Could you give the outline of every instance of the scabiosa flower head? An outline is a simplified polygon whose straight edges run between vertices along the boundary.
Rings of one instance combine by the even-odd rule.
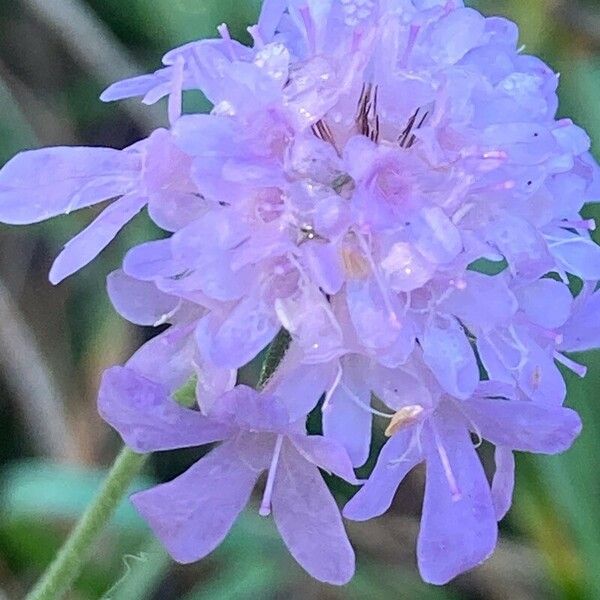
[[[219,27],[220,39],[194,42],[167,53],[161,70],[112,85],[101,97],[107,101],[142,95],[145,104],[167,97],[169,126],[127,149],[55,148],[19,154],[0,171],[0,219],[12,223],[33,222],[109,199],[117,198],[85,231],[68,243],[52,269],[51,279],[57,282],[92,260],[135,214],[147,206],[150,217],[171,236],[134,247],[108,282],[109,295],[119,313],[136,324],[172,326],[140,349],[121,370],[108,371],[100,395],[100,411],[135,449],[147,451],[227,440],[179,479],[137,496],[135,503],[177,560],[190,561],[205,555],[219,543],[246,502],[261,470],[269,472],[261,513],[272,511],[284,539],[297,561],[318,579],[341,584],[351,576],[353,560],[337,511],[314,465],[353,481],[350,465],[361,466],[369,456],[373,418],[386,419],[388,440],[369,480],[345,509],[347,517],[362,520],[386,511],[401,480],[417,464],[426,463],[427,481],[417,559],[423,579],[440,584],[486,560],[496,544],[497,523],[509,508],[513,485],[513,450],[556,454],[566,449],[580,431],[578,416],[562,406],[567,391],[557,361],[582,376],[586,369],[564,354],[600,346],[596,286],[600,278],[600,250],[590,236],[596,224],[579,216],[584,203],[600,201],[600,171],[590,153],[590,138],[568,119],[556,120],[558,76],[540,60],[519,50],[517,26],[502,18],[486,18],[457,0],[265,0],[251,48],[232,40],[226,26]],[[267,345],[280,346],[283,356],[259,393],[235,386],[237,369],[255,359]],[[496,445],[496,474],[489,484],[468,432]],[[209,114],[182,114],[182,96],[188,90],[201,90],[214,106]],[[168,398],[191,377],[196,376],[197,410],[179,408]],[[323,437],[304,436],[303,422],[322,398]],[[312,539],[300,526],[306,518],[323,534]],[[214,484],[200,493],[206,473],[217,473]]]

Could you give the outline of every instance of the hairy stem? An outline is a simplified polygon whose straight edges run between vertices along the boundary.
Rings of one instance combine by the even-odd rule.
[[[133,480],[140,471],[148,456],[135,453],[125,446],[117,456],[110,471],[95,498],[88,507],[58,554],[36,586],[29,594],[25,600],[59,600],[79,574],[94,541],[107,523],[127,491]]]

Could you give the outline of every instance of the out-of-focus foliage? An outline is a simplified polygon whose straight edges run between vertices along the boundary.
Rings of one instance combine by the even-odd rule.
[[[238,522],[226,543],[201,564],[184,567],[173,564],[129,506],[123,505],[95,549],[70,598],[76,599],[169,600],[220,600],[229,598],[350,599],[416,598],[428,600],[475,599],[600,599],[600,523],[600,478],[597,467],[600,445],[600,352],[581,358],[591,369],[585,382],[569,377],[570,404],[581,412],[586,428],[573,449],[563,457],[521,458],[514,508],[503,525],[503,541],[494,557],[484,566],[440,590],[420,583],[414,564],[413,551],[422,486],[422,473],[409,477],[389,515],[365,524],[348,524],[358,555],[358,572],[352,584],[337,590],[309,580],[285,553],[271,522],[249,512]],[[23,394],[22,379],[31,369],[19,360],[19,348],[11,358],[0,352],[0,599],[22,597],[54,554],[101,479],[98,465],[106,465],[115,453],[118,441],[95,413],[95,393],[102,368],[125,359],[151,331],[134,330],[112,312],[105,296],[103,277],[118,264],[125,250],[143,236],[161,236],[143,217],[121,234],[117,243],[80,274],[54,289],[47,281],[46,273],[61,244],[93,215],[78,214],[26,229],[3,227],[0,233],[0,305],[7,305],[0,318],[15,324],[23,335],[19,343],[32,345],[40,367],[54,386],[52,397],[33,398]],[[143,71],[155,69],[166,49],[200,37],[214,35],[217,24],[228,22],[234,35],[247,40],[245,28],[257,15],[259,0],[11,0],[0,3],[0,163],[19,150],[42,144],[104,144],[121,147],[145,135],[152,118],[163,124],[160,110],[141,120],[135,101],[106,106],[96,100],[112,71],[117,79],[124,64]],[[597,146],[600,142],[600,6],[597,0],[481,0],[471,2],[487,14],[504,14],[519,22],[526,51],[540,55],[561,73],[561,112],[588,128]],[[154,456],[148,478],[135,483],[139,489],[153,479],[165,480],[182,471],[194,458],[193,451]],[[120,66],[100,53],[85,61],[86,52],[106,42],[124,60]],[[15,343],[0,325],[0,348]],[[341,499],[349,492],[333,483]]]

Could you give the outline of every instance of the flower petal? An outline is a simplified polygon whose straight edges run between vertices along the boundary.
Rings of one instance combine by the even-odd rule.
[[[362,370],[358,370],[359,365],[349,363],[352,357],[345,360],[344,376],[322,411],[323,432],[326,437],[339,443],[345,448],[350,456],[353,465],[359,466],[365,463],[368,459],[371,442],[372,415],[367,409],[371,400],[371,391],[362,374]],[[361,407],[356,400],[363,403],[366,407]]]
[[[495,449],[494,459],[496,468],[492,482],[491,492],[497,521],[502,520],[509,510],[511,506],[515,480],[515,461],[512,449],[500,446]]]
[[[296,449],[304,458],[320,468],[331,474],[334,474],[351,483],[358,483],[355,476],[352,463],[348,454],[342,445],[334,441],[319,435],[290,435],[289,438]]]
[[[103,211],[92,223],[66,244],[63,250],[55,260],[50,272],[49,278],[52,283],[56,284],[83,267],[93,260],[114,238],[117,234],[146,204],[146,198],[131,194],[115,202]]]
[[[340,513],[334,499],[316,467],[302,458],[289,442],[284,442],[279,461],[272,499],[272,509],[276,526],[291,554],[309,574],[320,581],[336,585],[342,585],[348,582],[354,574],[355,562],[354,553],[346,534]]]
[[[263,349],[269,344],[279,330],[279,324],[276,318],[275,311],[254,293],[240,301],[222,321],[210,315],[201,320],[196,332],[196,337],[200,351],[216,365],[225,368],[238,368],[248,363]]]
[[[195,348],[192,327],[187,325],[175,325],[150,340],[140,347],[128,361],[126,366],[134,370],[148,379],[164,385],[169,392],[173,392],[185,384],[194,373],[194,360]]]
[[[600,348],[600,293],[597,292],[581,299],[578,298],[572,315],[563,328],[564,339],[561,345],[561,350],[572,352],[577,352]]]
[[[183,408],[169,398],[167,390],[162,386],[143,377],[131,369],[120,367],[113,367],[104,373],[99,392],[98,406],[101,416],[120,433],[127,445],[137,452],[147,452],[197,446],[228,438],[231,432],[229,427],[211,420],[195,411]]]
[[[502,400],[487,398],[472,398],[461,403],[461,407],[477,427],[483,438],[498,446],[505,446],[514,450],[548,454],[555,454],[567,450],[581,431],[581,421],[576,412],[567,408],[528,401]]]
[[[517,290],[516,294],[520,307],[532,322],[549,329],[556,329],[566,322],[571,312],[573,303],[573,297],[567,285],[561,282],[546,278],[531,283]]]
[[[577,276],[585,280],[596,280],[600,279],[600,246],[588,237],[584,237],[561,229],[560,234],[555,235],[561,239],[552,241],[549,245],[551,253],[567,272]]]
[[[328,388],[333,384],[335,377],[335,366],[333,362],[324,363],[308,364],[302,362],[303,353],[293,340],[278,368],[269,381],[265,389],[279,398],[286,407],[290,415],[290,420],[295,421],[305,417],[317,404]]]
[[[433,435],[431,426],[424,430],[424,442],[427,454],[427,471],[423,512],[417,547],[418,564],[421,575],[425,581],[439,585],[445,584],[458,575],[478,565],[490,556],[496,546],[497,536],[497,524],[488,481],[465,424],[449,409],[435,419],[439,440]],[[448,479],[448,467],[454,476],[460,496],[453,498]],[[438,447],[441,443],[449,465],[445,465]]]
[[[0,171],[0,221],[12,224],[24,224],[42,221],[51,217],[95,204],[101,201],[133,192],[138,184],[141,170],[141,159],[135,153],[106,148],[76,147],[55,147],[20,153],[8,162]]]
[[[167,316],[172,314],[180,304],[179,298],[161,292],[153,283],[136,279],[127,275],[121,269],[111,273],[107,279],[107,288],[110,299],[114,307],[121,316],[134,324],[148,326],[154,326],[158,323],[162,323]]]
[[[282,432],[286,430],[289,424],[289,416],[283,405],[272,394],[262,393],[246,385],[238,385],[231,390],[223,394],[215,404],[211,413],[221,421],[230,423],[240,429],[251,431],[265,431]]]
[[[384,446],[371,475],[367,481],[354,497],[344,507],[343,513],[346,518],[357,521],[364,521],[380,515],[389,509],[399,486],[408,473],[423,460],[422,453],[416,441],[414,429],[410,428],[396,433]]]
[[[479,371],[473,350],[463,330],[455,319],[449,319],[447,327],[432,324],[426,330],[420,341],[423,349],[423,359],[445,390],[457,398],[469,398],[476,388],[479,381]]]
[[[190,563],[202,558],[211,552],[222,542],[236,519],[248,502],[259,473],[241,459],[234,445],[231,441],[215,449],[180,476],[169,482],[132,496],[132,502],[174,559],[181,563]]]

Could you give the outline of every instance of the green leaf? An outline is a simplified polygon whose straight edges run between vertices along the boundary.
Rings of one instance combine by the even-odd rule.
[[[107,471],[100,469],[87,469],[56,464],[39,460],[27,460],[10,465],[4,472],[0,489],[0,506],[6,520],[38,519],[75,520],[87,506],[105,477]],[[143,531],[148,530],[126,497],[118,508],[111,522],[114,527]],[[127,494],[152,486],[153,480],[146,477],[138,477]]]
[[[485,258],[481,258],[468,265],[468,270],[491,276],[498,275],[508,268],[508,264],[506,259],[499,261],[493,261]]]

